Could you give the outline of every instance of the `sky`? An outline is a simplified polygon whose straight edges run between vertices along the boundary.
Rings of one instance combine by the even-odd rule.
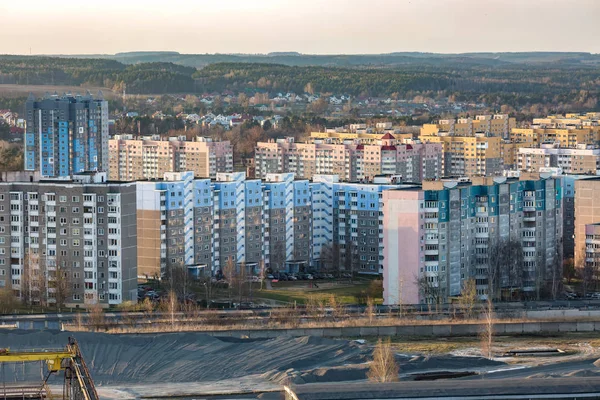
[[[578,51],[600,53],[600,0],[59,0],[0,0],[0,54],[111,54],[119,52],[168,50],[184,53],[265,53],[277,51],[294,51],[310,54],[367,54],[412,51],[441,53],[523,51]]]

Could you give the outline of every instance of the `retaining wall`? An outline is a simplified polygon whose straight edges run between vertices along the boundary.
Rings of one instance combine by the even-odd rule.
[[[293,337],[306,336],[329,337],[409,336],[473,336],[479,334],[481,328],[481,324],[445,324],[427,325],[412,325],[365,327],[318,328],[281,329],[259,330],[206,331],[206,334],[214,336],[224,336],[258,338],[271,338],[284,335]],[[499,335],[506,334],[510,335],[529,334],[548,334],[570,332],[600,332],[600,321],[594,322],[538,322],[516,323],[498,323],[494,325],[494,332]]]

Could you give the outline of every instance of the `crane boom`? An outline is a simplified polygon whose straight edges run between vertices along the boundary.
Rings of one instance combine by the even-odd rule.
[[[0,348],[0,364],[4,363],[25,362],[45,361],[48,368],[48,377],[53,373],[64,371],[64,385],[66,392],[70,394],[69,398],[75,400],[98,400],[98,396],[92,379],[80,349],[77,342],[74,338],[70,337],[68,345],[63,349],[28,350],[14,351],[7,348],[3,349]],[[48,398],[47,395],[42,396],[42,393],[50,394],[46,383],[47,377],[40,392],[40,398]],[[6,397],[6,386],[4,396]]]

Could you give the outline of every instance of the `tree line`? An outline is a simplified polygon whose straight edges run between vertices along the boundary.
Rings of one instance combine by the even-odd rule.
[[[569,107],[574,111],[598,108],[600,78],[599,69],[595,64],[564,62],[533,64],[474,62],[465,62],[455,58],[416,58],[409,63],[389,65],[356,65],[344,67],[318,66],[313,65],[293,66],[280,64],[248,62],[224,62],[212,64],[200,69],[168,62],[143,62],[129,65],[109,59],[44,57],[34,56],[0,56],[0,84],[102,86],[119,92],[126,88],[127,92],[133,94],[206,93],[231,91],[235,93],[278,92],[347,94],[352,96],[381,97],[412,99],[417,96],[432,98],[450,98],[454,101],[485,103],[489,105],[521,107],[534,104],[548,104]]]

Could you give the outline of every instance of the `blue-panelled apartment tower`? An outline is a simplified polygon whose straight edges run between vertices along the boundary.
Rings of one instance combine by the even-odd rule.
[[[55,178],[68,177],[74,174],[91,171],[106,171],[108,167],[108,105],[100,92],[94,99],[89,93],[83,96],[79,95],[47,95],[42,99],[36,100],[31,94],[26,103],[26,124],[24,158],[25,170],[30,171],[39,171],[42,177]]]

